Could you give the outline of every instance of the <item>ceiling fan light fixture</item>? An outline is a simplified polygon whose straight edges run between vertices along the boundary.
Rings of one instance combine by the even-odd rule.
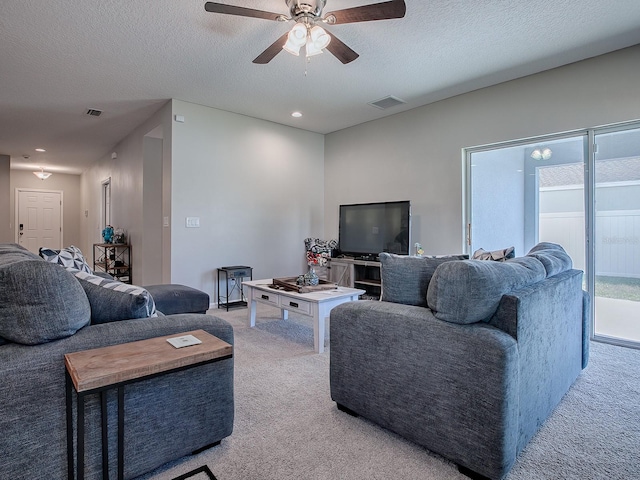
[[[296,23],[289,33],[287,37],[287,41],[283,47],[283,49],[292,54],[298,56],[301,47],[304,46],[307,41],[307,28],[304,24],[300,23]]]
[[[323,53],[323,49],[327,47],[331,40],[331,38],[322,27],[316,25],[310,30],[309,37],[306,44],[306,56],[308,57]]]

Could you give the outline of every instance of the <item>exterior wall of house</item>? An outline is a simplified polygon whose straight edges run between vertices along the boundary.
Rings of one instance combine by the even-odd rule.
[[[421,243],[426,252],[436,254],[456,252],[464,249],[463,208],[463,148],[638,119],[640,112],[640,45],[451,98],[429,105],[329,134],[325,138],[325,238],[338,236],[338,210],[339,204],[408,199],[412,202],[412,241]]]

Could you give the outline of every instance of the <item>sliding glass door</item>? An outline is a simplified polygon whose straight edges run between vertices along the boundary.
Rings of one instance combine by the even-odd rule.
[[[596,148],[594,166],[595,188],[594,192],[595,220],[594,256],[595,260],[595,308],[594,333],[597,338],[614,343],[626,344],[630,342],[640,342],[640,129],[633,129],[596,132],[594,137]]]
[[[495,146],[466,150],[466,243],[470,254],[478,249],[493,250],[514,246],[518,255],[525,255],[536,243],[546,241],[561,244],[572,258],[575,268],[585,271],[584,286],[593,298],[593,337],[598,340],[640,348],[640,124],[588,130],[570,135],[551,136]]]
[[[540,142],[518,144],[469,153],[468,184],[469,189],[468,202],[469,219],[467,227],[467,243],[471,254],[477,249],[494,250],[514,246],[517,255],[524,255],[538,242],[546,241],[562,244],[572,258],[576,268],[585,269],[585,241],[584,158],[587,139],[586,135],[563,138],[548,138]]]

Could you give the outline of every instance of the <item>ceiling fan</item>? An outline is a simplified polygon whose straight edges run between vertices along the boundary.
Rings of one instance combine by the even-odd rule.
[[[344,64],[354,61],[359,55],[331,33],[325,30],[318,24],[336,25],[341,24],[400,18],[404,17],[406,10],[405,0],[393,0],[340,10],[328,13],[323,16],[322,12],[327,0],[285,0],[289,10],[289,16],[282,14],[212,2],[205,2],[205,10],[208,12],[257,18],[285,22],[292,21],[296,23],[291,30],[283,35],[252,61],[257,64],[265,64],[269,62],[283,49],[295,55],[299,55],[300,47],[305,46],[307,58],[320,53],[325,48]]]

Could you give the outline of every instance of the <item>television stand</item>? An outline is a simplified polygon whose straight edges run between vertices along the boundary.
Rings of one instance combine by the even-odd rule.
[[[364,255],[356,257],[355,256],[355,260],[357,260],[369,262],[377,262],[379,261],[379,257],[376,255],[372,255]]]
[[[331,258],[329,264],[329,277],[330,281],[342,286],[350,288],[358,288],[366,291],[361,298],[372,299],[379,299],[381,294],[381,287],[380,264],[375,255],[367,256],[370,260],[360,257],[352,259],[350,258]]]

